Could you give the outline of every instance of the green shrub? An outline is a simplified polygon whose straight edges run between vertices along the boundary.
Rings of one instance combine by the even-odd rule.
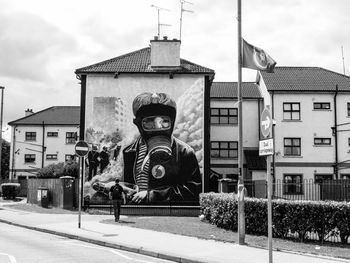
[[[301,241],[309,240],[309,233],[316,233],[320,242],[322,242],[331,235],[339,235],[342,243],[346,244],[350,234],[350,203],[343,202],[321,201],[302,201],[280,200],[272,200],[273,220],[273,236],[280,238],[287,238],[289,234],[296,234],[296,237]],[[231,194],[204,193],[200,195],[200,200],[201,212],[209,222],[225,229],[237,230],[237,201],[235,196]],[[267,236],[268,231],[267,218],[267,199],[245,198],[246,233],[250,234]]]
[[[51,164],[42,168],[38,170],[37,177],[40,178],[58,178],[62,176],[70,176],[76,178],[78,177],[79,171],[79,164],[75,162],[65,163],[61,162],[56,164]]]
[[[19,193],[20,191],[20,184],[18,183],[4,183],[2,184],[1,185],[2,195],[4,199],[15,199]]]

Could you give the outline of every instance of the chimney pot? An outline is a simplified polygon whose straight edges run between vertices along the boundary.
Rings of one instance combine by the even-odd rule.
[[[163,36],[163,40],[168,40],[168,37],[167,36]]]
[[[154,40],[158,40],[158,36],[154,36]]]

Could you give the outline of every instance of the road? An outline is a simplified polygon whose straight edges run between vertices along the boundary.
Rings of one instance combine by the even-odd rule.
[[[172,261],[163,260],[138,254],[110,248],[95,245],[79,241],[40,232],[35,231],[6,224],[0,223],[0,263],[82,263],[80,262],[89,263],[114,262],[123,263],[171,263]]]

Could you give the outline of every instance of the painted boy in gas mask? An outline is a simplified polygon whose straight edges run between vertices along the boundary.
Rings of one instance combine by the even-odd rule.
[[[193,149],[188,145],[172,136],[176,114],[176,102],[165,93],[142,93],[135,98],[133,102],[133,112],[135,116],[134,123],[138,128],[140,135],[135,142],[127,147],[123,150],[124,160],[124,181],[130,183],[137,185],[139,191],[133,195],[132,201],[137,203],[144,202],[171,201],[197,201],[201,188],[201,177],[197,160]]]

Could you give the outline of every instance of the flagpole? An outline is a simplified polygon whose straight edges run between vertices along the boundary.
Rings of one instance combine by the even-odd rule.
[[[239,244],[241,245],[245,244],[245,224],[244,201],[244,186],[243,163],[243,134],[242,101],[242,53],[241,18],[241,0],[237,0],[237,7],[238,41],[238,85],[237,89],[238,105],[238,183],[237,187],[238,201],[238,228]]]

